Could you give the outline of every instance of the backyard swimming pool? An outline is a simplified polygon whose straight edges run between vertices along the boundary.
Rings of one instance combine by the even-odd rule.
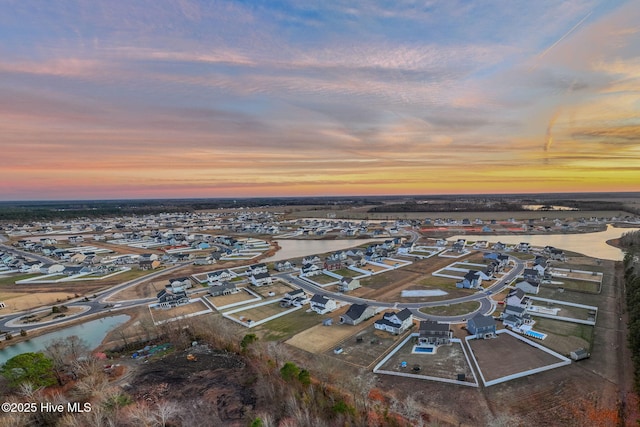
[[[424,353],[431,354],[435,353],[436,348],[431,346],[429,347],[414,346],[412,352],[413,353]]]
[[[547,335],[546,334],[531,330],[529,330],[525,332],[525,335],[538,339],[542,340],[546,338]]]

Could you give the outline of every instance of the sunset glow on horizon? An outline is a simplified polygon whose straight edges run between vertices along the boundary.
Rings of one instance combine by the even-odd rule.
[[[466,1],[248,1],[142,0],[133,2],[41,1],[4,1],[0,6],[0,200],[249,197],[640,191],[640,2],[599,0],[470,2]]]

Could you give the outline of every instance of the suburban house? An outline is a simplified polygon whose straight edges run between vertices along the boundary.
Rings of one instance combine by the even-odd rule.
[[[169,287],[171,288],[172,292],[178,292],[183,291],[192,287],[192,282],[190,278],[188,277],[181,277],[179,278],[175,278],[169,279]]]
[[[512,306],[526,306],[529,300],[526,298],[525,291],[517,288],[510,291],[507,296],[505,300],[505,304]]]
[[[300,275],[303,276],[310,277],[315,275],[322,274],[322,269],[315,264],[303,264]]]
[[[170,308],[175,307],[189,303],[189,299],[185,291],[174,293],[167,289],[163,289],[157,294],[158,304],[159,308]]]
[[[527,242],[520,242],[516,248],[516,251],[521,252],[527,253],[530,252],[531,248],[529,243]]]
[[[506,245],[505,244],[501,242],[498,242],[493,245],[493,250],[497,251],[501,251],[506,249]]]
[[[458,288],[473,289],[479,287],[482,282],[481,272],[474,270],[470,270],[464,277],[462,281],[456,283],[456,287]]]
[[[523,272],[523,276],[524,280],[531,281],[539,282],[540,281],[542,277],[539,273],[538,270],[531,268],[525,268]]]
[[[268,269],[266,264],[262,263],[258,263],[260,264],[254,264],[250,266],[249,267],[248,275],[256,275],[266,273],[268,273]]]
[[[467,330],[473,335],[477,338],[485,339],[495,337],[496,327],[496,323],[494,318],[490,316],[486,316],[479,313],[467,321]]]
[[[69,276],[81,274],[87,274],[92,272],[91,268],[87,266],[65,266],[63,273],[69,275]]]
[[[456,252],[460,253],[464,252],[466,245],[466,239],[458,239],[457,241],[453,243],[451,251]]]
[[[82,263],[86,259],[86,255],[82,253],[76,253],[70,257],[70,261],[76,263]]]
[[[317,264],[321,262],[320,258],[318,256],[314,255],[310,256],[309,256],[302,259],[302,265],[311,264]]]
[[[286,293],[280,302],[280,306],[287,307],[292,306],[299,307],[309,302],[309,298],[303,289],[299,289],[293,290]]]
[[[327,258],[324,263],[324,269],[329,271],[338,270],[344,268],[344,260],[343,260],[339,258],[333,258],[327,257]]]
[[[273,283],[273,279],[268,272],[263,272],[259,273],[253,274],[250,277],[251,284],[254,286],[264,286],[269,285]]]
[[[450,344],[453,334],[448,323],[439,323],[435,321],[421,321],[419,327],[418,346],[434,345],[437,346]]]
[[[335,300],[328,298],[324,295],[316,294],[311,298],[310,303],[311,309],[319,314],[325,314],[331,312],[337,308],[337,304]]]
[[[403,332],[413,324],[413,317],[411,311],[406,308],[398,312],[388,312],[384,313],[383,318],[376,321],[374,324],[375,329],[387,331],[394,334],[398,334]]]
[[[531,294],[538,294],[540,285],[539,286],[539,282],[533,281],[525,281],[527,280],[516,283],[515,286],[516,289],[520,289],[526,293]]]
[[[41,266],[39,270],[41,274],[50,274],[61,273],[65,270],[65,266],[61,264],[45,264]]]
[[[352,304],[349,308],[345,314],[340,316],[340,323],[345,324],[356,325],[367,319],[371,318],[375,313],[375,308],[369,306],[365,304]]]
[[[347,277],[343,277],[339,282],[337,288],[338,291],[343,292],[347,292],[356,289],[360,287],[360,281],[357,279]]]
[[[207,275],[207,279],[209,283],[221,282],[222,281],[229,280],[235,277],[236,275],[226,268],[225,270],[220,270],[208,273]]]
[[[239,292],[239,290],[236,285],[232,283],[227,281],[221,282],[216,282],[216,284],[211,285],[208,290],[208,294],[213,297],[222,295],[226,295],[233,294]]]
[[[277,262],[275,265],[275,269],[280,272],[287,271],[289,271],[295,269],[295,264],[294,264],[289,261],[284,261],[282,262]]]
[[[144,270],[152,270],[158,268],[161,264],[162,263],[158,260],[147,260],[141,259],[143,260],[140,260],[138,265],[139,269]]]
[[[565,259],[565,255],[563,250],[550,246],[545,246],[544,251],[544,253],[554,260],[564,261]]]
[[[520,327],[521,325],[531,323],[531,319],[530,315],[526,312],[526,307],[506,305],[505,309],[502,315],[502,320],[504,325],[509,327],[516,328]]]
[[[40,268],[43,264],[39,261],[27,261],[22,264],[20,268],[20,272],[23,273],[38,273],[40,270]]]
[[[203,256],[199,256],[194,258],[193,264],[196,265],[207,265],[212,264],[216,261],[211,257]]]

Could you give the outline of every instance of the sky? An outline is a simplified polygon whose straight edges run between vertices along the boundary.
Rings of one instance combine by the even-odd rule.
[[[505,0],[483,1],[260,0],[232,1],[156,0],[5,0],[0,3],[0,200],[17,200],[441,194],[640,191],[640,2],[632,0]]]

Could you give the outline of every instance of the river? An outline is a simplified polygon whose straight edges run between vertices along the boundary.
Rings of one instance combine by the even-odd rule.
[[[521,242],[525,242],[538,247],[550,246],[569,251],[583,254],[590,257],[618,261],[623,259],[624,253],[619,249],[607,244],[606,241],[618,238],[623,234],[627,232],[638,231],[640,228],[619,228],[608,225],[606,230],[601,232],[574,234],[547,234],[525,235],[459,235],[448,238],[449,241],[463,238],[472,241],[483,240],[493,242],[500,242],[513,245]]]
[[[109,331],[129,320],[130,316],[126,315],[116,315],[90,321],[32,338],[28,340],[17,343],[0,350],[0,366],[8,360],[17,355],[27,352],[35,352],[42,351],[53,339],[66,338],[75,335],[84,340],[90,349],[98,347]]]

